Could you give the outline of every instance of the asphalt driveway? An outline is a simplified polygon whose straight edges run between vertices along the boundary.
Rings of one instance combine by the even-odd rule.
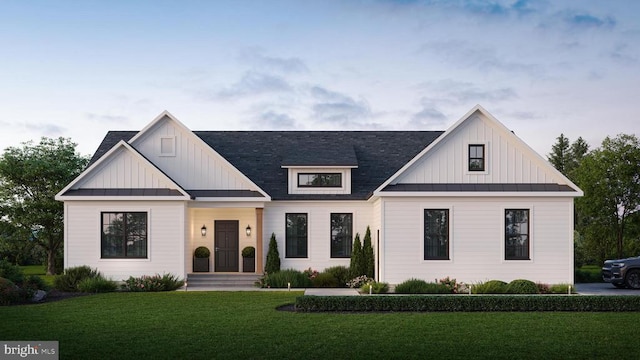
[[[640,290],[619,289],[608,283],[578,283],[580,284],[575,284],[576,290],[579,294],[586,295],[633,295],[640,296]]]

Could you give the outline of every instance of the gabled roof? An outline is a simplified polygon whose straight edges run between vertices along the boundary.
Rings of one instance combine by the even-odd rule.
[[[111,197],[125,197],[133,198],[158,199],[169,198],[173,199],[186,200],[192,197],[160,169],[156,166],[125,141],[120,139],[98,158],[94,156],[86,169],[76,178],[55,196],[55,200],[78,199],[85,196],[89,197],[102,196]],[[172,185],[175,189],[166,189],[122,188],[100,189],[75,188],[75,186],[99,170],[101,164],[105,164],[111,159],[117,156],[119,150],[123,150],[128,153],[132,154],[139,162],[152,169],[161,178],[167,183]]]
[[[369,198],[373,190],[399,169],[444,132],[441,131],[193,131],[197,136],[275,200],[363,200]],[[352,179],[351,194],[339,195],[314,195],[288,194],[288,170],[282,166],[350,167]],[[111,131],[105,137],[89,163],[94,162],[107,152],[111,146],[121,140],[127,141],[136,136],[137,132],[127,131]],[[203,189],[185,189],[189,194],[202,194],[194,191]]]

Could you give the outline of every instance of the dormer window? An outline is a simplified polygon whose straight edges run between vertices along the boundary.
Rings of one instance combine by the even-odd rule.
[[[298,187],[303,188],[338,188],[342,187],[342,173],[298,173]]]
[[[470,144],[469,146],[468,167],[468,171],[485,171],[485,144]]]

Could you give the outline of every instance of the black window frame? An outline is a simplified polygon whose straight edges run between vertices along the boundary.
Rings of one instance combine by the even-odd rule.
[[[424,231],[423,244],[424,248],[423,255],[423,260],[450,260],[450,210],[448,209],[438,208],[440,209],[424,209],[423,229]],[[437,211],[446,214],[445,220],[444,233],[442,232],[442,228],[439,232],[429,228],[428,217],[429,219],[428,213]],[[445,244],[436,244],[441,241],[440,237],[445,237]],[[444,254],[441,252],[444,248]]]
[[[148,212],[142,211],[104,211],[100,213],[101,233],[101,259],[148,259],[149,221]],[[129,216],[134,214],[144,214],[144,234],[134,234],[128,233],[129,229]],[[104,232],[106,229],[113,225],[113,220],[110,219],[108,224],[105,224],[105,215],[117,215],[122,213],[123,225],[122,233],[121,235]],[[143,236],[143,255],[129,255],[128,244],[128,240]],[[124,255],[106,255],[105,253],[109,240],[109,236],[113,236],[115,241],[111,240],[116,246],[118,241],[117,237],[121,236],[120,253]],[[133,242],[138,241],[134,239]]]
[[[308,258],[308,213],[285,213],[285,258]],[[297,226],[293,229],[289,227],[290,222],[289,220],[290,216],[296,218],[291,220],[292,223],[298,224],[296,220],[304,216],[304,234],[301,233],[301,229]],[[292,233],[295,229],[296,234]]]
[[[330,213],[330,258],[350,258],[353,244],[353,213]],[[345,217],[349,219],[348,229],[340,230],[334,229],[334,224],[338,224],[338,220],[334,220],[334,216],[344,217],[339,222],[344,222]],[[341,238],[337,238],[339,234]]]
[[[299,188],[341,188],[343,185],[342,173],[339,172],[335,173],[330,172],[316,173],[305,172],[303,173],[297,173],[297,183]],[[337,176],[339,184],[323,184],[321,183],[316,185],[312,184],[303,184],[301,181],[301,176],[316,176],[321,179],[325,176]]]
[[[481,172],[485,171],[486,167],[486,149],[485,144],[469,144],[468,149],[468,171],[473,172]],[[472,149],[476,149],[481,148],[482,153],[479,158],[476,151],[472,155]],[[479,162],[479,167],[476,167],[475,162]]]
[[[524,208],[517,208],[515,209],[505,209],[504,217],[505,221],[504,229],[505,233],[504,241],[505,247],[505,260],[530,260],[531,248],[531,236],[530,232],[531,228],[531,213],[530,209]],[[513,215],[508,217],[509,212],[522,212],[526,213],[526,221],[513,221]],[[514,231],[516,224],[526,224],[526,233],[518,232]],[[518,241],[517,238],[523,239],[521,244],[514,244],[514,242]]]

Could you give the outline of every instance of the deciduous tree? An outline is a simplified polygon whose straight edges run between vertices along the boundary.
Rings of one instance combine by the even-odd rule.
[[[0,214],[17,227],[29,230],[33,235],[33,240],[47,252],[47,274],[55,274],[55,256],[63,247],[63,204],[53,197],[70,182],[79,175],[88,162],[88,158],[80,155],[76,150],[76,144],[65,138],[52,139],[43,137],[37,145],[32,142],[23,143],[21,147],[10,147],[6,149],[0,158]]]

